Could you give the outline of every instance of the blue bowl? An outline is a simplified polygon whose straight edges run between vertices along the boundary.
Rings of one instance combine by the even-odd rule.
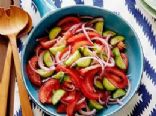
[[[55,10],[55,11],[50,13],[43,18],[38,25],[34,28],[29,37],[22,54],[22,67],[23,79],[25,83],[25,85],[29,94],[35,103],[39,106],[47,113],[51,115],[63,116],[63,114],[58,114],[55,107],[51,105],[44,105],[39,102],[38,95],[38,89],[33,86],[29,80],[26,71],[26,65],[28,60],[34,53],[35,46],[37,45],[36,39],[45,35],[46,34],[46,30],[50,28],[61,18],[68,15],[89,15],[95,17],[99,16],[104,18],[105,22],[105,27],[110,29],[113,30],[126,38],[127,52],[129,60],[129,65],[128,72],[131,76],[129,77],[131,85],[130,91],[127,96],[123,99],[123,104],[121,105],[117,105],[119,104],[109,106],[106,108],[97,113],[98,116],[110,115],[120,110],[125,105],[128,103],[139,87],[143,69],[143,55],[141,45],[139,40],[135,32],[134,31],[126,21],[117,15],[109,11],[96,7],[86,6],[82,5],[78,5],[76,6],[72,6]]]

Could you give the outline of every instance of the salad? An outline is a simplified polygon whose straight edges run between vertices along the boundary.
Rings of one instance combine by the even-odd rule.
[[[28,76],[29,79],[34,86],[39,89],[38,94],[39,101],[43,104],[56,105],[58,113],[65,113],[69,116],[80,116],[84,115],[88,116],[95,115],[99,111],[105,108],[109,105],[116,104],[121,104],[123,99],[127,94],[129,90],[130,86],[129,81],[127,74],[128,66],[128,58],[126,54],[126,50],[125,37],[122,36],[111,30],[104,27],[104,20],[102,17],[82,16],[67,16],[60,20],[56,24],[49,32],[46,37],[39,38],[36,42],[38,43],[34,51],[33,56],[29,59],[26,67]]]

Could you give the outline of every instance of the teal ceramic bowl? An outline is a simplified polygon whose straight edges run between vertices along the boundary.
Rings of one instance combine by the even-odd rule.
[[[128,94],[128,96],[123,99],[123,104],[121,105],[117,105],[119,104],[109,106],[106,108],[97,113],[98,116],[105,116],[110,115],[118,111],[122,108],[128,103],[139,87],[143,69],[143,55],[141,45],[138,38],[136,34],[130,25],[123,19],[119,16],[109,11],[100,8],[88,6],[80,5],[76,6],[72,6],[64,8],[58,9],[48,14],[44,17],[42,19],[38,25],[34,28],[29,37],[22,54],[22,67],[23,79],[28,92],[34,102],[46,112],[47,114],[59,116],[65,116],[62,114],[58,114],[55,107],[51,105],[44,105],[39,102],[38,95],[38,89],[33,86],[29,80],[26,71],[26,65],[28,60],[34,53],[35,46],[37,45],[36,39],[46,34],[46,30],[53,26],[59,19],[68,15],[89,15],[95,17],[99,16],[104,18],[105,20],[105,27],[115,31],[116,32],[124,36],[125,36],[126,40],[127,48],[127,52],[129,60],[129,65],[128,72],[131,76],[129,78],[131,85],[130,91]]]

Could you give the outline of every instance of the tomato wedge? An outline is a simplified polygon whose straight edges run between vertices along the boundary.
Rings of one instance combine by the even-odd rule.
[[[51,99],[53,90],[56,90],[60,88],[60,84],[59,80],[51,78],[52,79],[50,79],[42,85],[39,91],[39,99],[41,103],[51,103]]]
[[[61,103],[61,104],[58,105],[57,110],[58,113],[66,113],[67,105]]]
[[[106,67],[105,72],[105,74],[104,74],[107,79],[114,85],[118,88],[124,89],[125,88],[128,86],[128,79],[126,75],[125,75],[123,71],[120,70],[115,67]]]
[[[80,97],[79,93],[76,93],[76,97],[74,101],[71,103],[67,105],[67,115],[69,116],[73,116],[74,110],[75,112],[76,105]]]
[[[73,91],[69,92],[66,92],[65,94],[61,99],[62,102],[69,103],[73,102],[75,100],[76,92],[77,91]]]
[[[55,41],[56,40],[51,40],[47,41],[41,41],[40,43],[43,48],[48,49],[54,45]]]
[[[81,85],[81,79],[79,74],[76,69],[73,69],[69,68],[59,65],[57,65],[56,70],[59,71],[61,70],[62,71],[68,74],[70,77],[72,81],[75,85],[75,86],[80,87]]]
[[[86,41],[78,41],[80,42],[76,42],[73,46],[72,49],[72,53],[74,53],[77,49],[86,45],[92,45],[90,42]]]
[[[67,24],[73,24],[80,23],[80,19],[76,17],[70,16],[68,17],[66,17],[61,20],[58,22],[58,26],[62,26],[66,27]]]
[[[66,41],[69,43],[70,43],[74,42],[87,40],[87,39],[84,33],[80,33],[78,34],[73,36]],[[94,32],[87,32],[88,36],[91,38],[97,36],[99,36],[99,34]]]
[[[35,56],[30,59],[30,63],[29,65],[29,63],[27,64],[26,69],[28,76],[29,80],[30,78],[31,83],[35,84],[34,85],[39,87],[40,85],[41,87],[41,79],[40,75],[35,72],[32,70],[30,64],[32,65],[33,68],[36,69],[38,61],[38,58]]]

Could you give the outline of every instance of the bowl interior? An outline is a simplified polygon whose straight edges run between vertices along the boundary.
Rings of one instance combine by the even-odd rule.
[[[104,18],[105,22],[105,27],[115,31],[116,32],[121,35],[125,36],[126,40],[128,59],[129,57],[129,65],[128,74],[130,74],[130,77],[129,77],[131,85],[130,91],[128,95],[123,101],[123,105],[118,105],[118,104],[110,106],[99,112],[98,111],[98,116],[109,115],[117,111],[127,103],[131,98],[133,96],[139,85],[142,73],[143,67],[143,56],[142,51],[139,40],[132,29],[123,19],[116,15],[111,12],[99,8],[88,6],[71,6],[73,7],[69,7],[57,10],[43,18],[41,22],[36,26],[29,37],[23,52],[22,57],[22,66],[23,76],[27,90],[34,101],[45,111],[49,114],[54,115],[61,116],[61,114],[56,114],[56,109],[52,106],[47,105],[43,105],[39,102],[38,97],[38,89],[33,86],[30,82],[27,76],[26,71],[26,65],[29,58],[33,55],[35,46],[37,45],[36,39],[43,36],[47,34],[46,31],[48,29],[54,25],[55,25],[58,20],[63,17],[69,15],[88,15],[92,16],[97,17],[99,16]]]

